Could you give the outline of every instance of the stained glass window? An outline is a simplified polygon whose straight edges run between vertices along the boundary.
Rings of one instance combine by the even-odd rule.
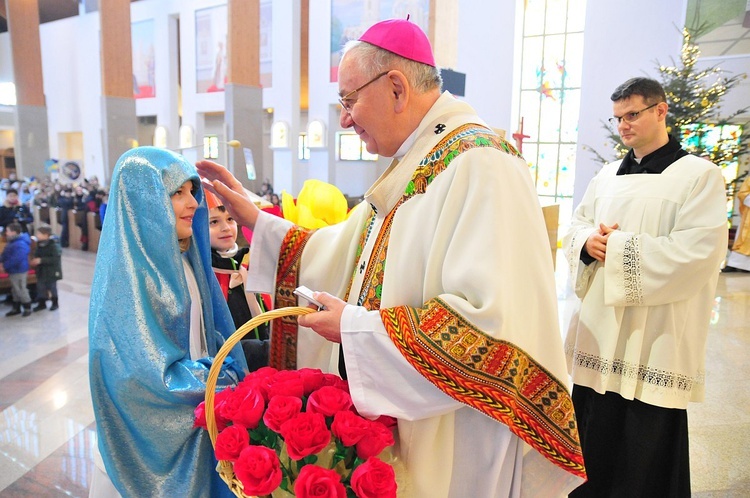
[[[721,167],[725,183],[729,186],[727,193],[727,214],[730,221],[734,213],[734,195],[735,181],[739,172],[738,150],[743,130],[742,125],[732,125],[694,124],[683,127],[682,138],[682,147],[693,154],[702,151],[711,151],[708,159]]]
[[[522,153],[528,164],[542,205],[560,203],[560,225],[567,225],[574,209],[572,204],[580,103],[580,90],[583,44],[583,35],[586,0],[525,0],[521,39],[520,100],[518,122],[527,138],[522,143]]]
[[[203,154],[204,158],[211,159],[218,159],[218,137],[214,135],[210,135],[208,136],[204,136],[203,141]]]
[[[302,161],[309,160],[310,156],[310,150],[308,146],[307,133],[300,133],[298,139],[298,159]]]

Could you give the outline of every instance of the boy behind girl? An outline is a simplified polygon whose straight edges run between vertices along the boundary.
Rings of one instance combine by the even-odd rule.
[[[15,221],[6,226],[5,231],[7,244],[0,256],[0,271],[8,272],[11,285],[13,304],[13,309],[5,314],[9,317],[20,314],[24,317],[31,315],[31,300],[27,288],[27,275],[29,267],[29,258],[31,243],[28,233],[23,232],[20,224]]]
[[[51,300],[50,312],[58,309],[58,296],[56,282],[62,278],[61,255],[62,252],[58,237],[52,235],[52,230],[49,225],[43,224],[37,230],[36,235],[38,242],[34,257],[31,261],[31,265],[35,267],[37,279],[37,304],[33,309],[34,312],[46,309],[46,302],[48,298]]]
[[[239,248],[236,242],[238,231],[237,223],[227,211],[219,199],[208,191],[204,191],[209,211],[209,224],[212,264],[213,269],[227,302],[236,328],[270,308],[259,294],[245,292],[245,283],[247,272],[247,263],[248,247]],[[266,322],[245,335],[241,342],[250,372],[268,365],[269,345],[269,326]]]

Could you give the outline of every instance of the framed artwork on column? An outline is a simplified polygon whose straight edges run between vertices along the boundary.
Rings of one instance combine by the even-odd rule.
[[[259,42],[260,82],[262,88],[272,88],[272,7],[271,0],[260,0],[260,21]]]
[[[196,92],[200,93],[225,91],[227,61],[226,57],[227,37],[227,5],[219,5],[218,6],[202,9],[195,11],[195,32],[196,54],[195,64],[196,72]]]
[[[145,98],[152,98],[156,96],[155,81],[155,59],[154,36],[154,19],[131,23],[132,54],[133,76],[133,86],[134,98],[138,99]]]
[[[330,82],[336,82],[341,52],[347,41],[358,39],[366,29],[377,22],[388,19],[406,19],[408,14],[410,20],[419,26],[424,32],[428,34],[429,20],[429,0],[384,0],[377,2],[353,2],[349,0],[331,0],[331,46]]]

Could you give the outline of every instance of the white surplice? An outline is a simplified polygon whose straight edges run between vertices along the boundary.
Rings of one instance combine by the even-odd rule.
[[[398,418],[399,456],[408,468],[409,484],[399,489],[399,496],[442,498],[533,496],[560,496],[581,483],[581,478],[563,470],[524,443],[504,425],[448,396],[411,366],[389,338],[379,312],[356,305],[363,279],[360,271],[368,261],[384,221],[403,194],[418,164],[450,131],[465,123],[485,125],[468,105],[444,93],[407,142],[413,145],[384,173],[345,222],[313,232],[302,253],[299,284],[344,298],[351,283],[348,303],[341,320],[342,342],[351,393],[358,411],[367,416],[389,415]],[[510,343],[529,354],[565,387],[568,381],[557,319],[557,305],[552,261],[541,210],[524,160],[490,147],[461,152],[424,192],[401,204],[393,218],[382,286],[381,309],[398,306],[420,307],[437,296],[484,334]],[[274,292],[276,264],[283,238],[292,224],[262,212],[254,229],[248,278],[250,291]],[[300,328],[297,351],[297,365],[336,372],[338,349],[308,329]],[[370,233],[360,258],[356,256],[361,234],[369,227]],[[373,207],[377,216],[369,225]]]
[[[673,163],[660,174],[616,175],[620,162],[606,165],[592,181],[574,215],[571,228],[563,241],[577,295],[581,298],[580,309],[573,315],[565,344],[570,371],[575,384],[589,387],[600,393],[615,392],[627,399],[637,399],[656,406],[685,409],[689,401],[702,401],[704,394],[705,346],[720,266],[726,252],[727,232],[725,187],[720,168],[705,160],[689,155]],[[579,258],[588,236],[598,229],[600,223],[620,226],[608,238],[605,264],[596,261],[586,266]]]

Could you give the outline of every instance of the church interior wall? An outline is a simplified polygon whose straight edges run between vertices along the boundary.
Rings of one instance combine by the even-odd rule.
[[[13,81],[13,74],[12,57],[9,33],[5,32],[6,33],[0,33],[0,80],[5,81]]]
[[[81,110],[85,96],[95,94],[82,92],[82,85],[89,86],[93,80],[99,79],[99,61],[87,64],[81,53],[78,36],[82,33],[81,22],[76,17],[70,22],[54,22],[40,25],[40,34],[45,100],[47,108],[50,151],[52,157],[59,158],[64,155],[64,159],[84,160],[84,168],[89,158],[67,156],[65,143],[60,141],[61,134],[85,130]],[[98,40],[98,30],[93,33],[94,40]],[[60,39],[71,42],[61,44]],[[90,44],[92,39],[87,36]]]
[[[720,67],[722,71],[725,71],[728,77],[744,74],[745,75],[732,90],[726,93],[722,100],[720,116],[725,117],[737,110],[750,107],[750,54],[743,55],[701,57],[696,64],[696,70],[708,69],[714,66]],[[750,112],[746,112],[742,116],[741,122],[750,121]]]
[[[40,33],[43,83],[48,117],[49,154],[51,158],[81,160],[86,175],[103,177],[103,167],[101,99],[101,66],[99,58],[99,20],[97,15],[83,15],[40,25]],[[70,133],[82,133],[83,157],[66,157],[68,150],[65,141],[60,139]],[[0,53],[10,49],[10,39],[7,32],[0,35]],[[12,61],[0,59],[0,74],[9,69],[12,74]]]
[[[287,147],[274,147],[272,152],[273,162],[273,176],[271,180],[275,191],[299,192],[304,180],[300,170],[300,162],[297,156],[297,138],[302,130],[300,114],[300,85],[301,63],[300,42],[301,14],[298,2],[272,2],[271,52],[273,63],[272,87],[264,89],[263,106],[273,109],[273,121],[286,123],[287,129]],[[310,68],[311,73],[315,68]]]
[[[338,84],[330,81],[330,0],[318,0],[309,10],[309,109],[299,111],[299,2],[273,2],[273,87],[263,89],[263,107],[273,109],[270,121],[287,121],[291,138],[304,131],[309,121],[318,120],[326,125],[326,147],[312,150],[308,162],[296,159],[296,139],[291,140],[288,151],[265,150],[255,154],[256,161],[273,162],[273,182],[276,189],[298,192],[306,178],[312,177],[332,182],[350,196],[359,196],[387,166],[388,160],[354,162],[337,160],[334,134],[339,131]],[[687,0],[647,1],[596,0],[587,2],[581,97],[582,106],[578,132],[575,204],[600,166],[586,147],[605,148],[606,132],[601,123],[611,114],[610,94],[617,85],[630,77],[644,75],[658,77],[655,61],[679,60],[681,41],[680,28],[684,23]],[[99,14],[90,13],[41,25],[44,89],[49,118],[50,156],[60,154],[59,134],[82,131],[85,173],[102,177],[101,65],[99,58]],[[144,0],[131,4],[131,22],[155,20],[155,66],[156,98],[136,100],[136,111],[139,116],[154,116],[168,131],[168,148],[178,147],[177,129],[180,124],[192,126],[197,141],[207,132],[204,116],[224,112],[224,92],[197,93],[195,69],[195,11],[225,4],[225,0]],[[491,126],[505,129],[509,135],[515,131],[514,86],[517,51],[517,17],[522,8],[521,0],[485,3],[479,12],[473,0],[457,0],[457,29],[440,29],[440,23],[452,20],[438,19],[435,37],[455,36],[455,70],[466,74],[466,99]],[[13,79],[8,32],[0,35],[0,79]],[[712,59],[708,62],[738,73],[750,73],[750,56]],[[727,109],[739,108],[750,83],[746,79],[739,90],[727,95]],[[177,74],[176,59],[179,51],[181,74]],[[181,105],[178,109],[176,92],[180,91]]]
[[[0,129],[0,150],[10,148],[14,146],[14,134],[13,130],[7,129]]]
[[[473,107],[489,126],[506,130],[508,138],[515,130],[516,123],[512,123],[512,115],[514,71],[514,47],[516,40],[516,11],[519,7],[519,1],[483,2],[480,15],[474,0],[460,0],[458,3],[457,60],[455,70],[466,74],[466,95],[462,98]],[[440,36],[439,25],[436,30],[436,37]]]
[[[308,121],[317,120],[324,122],[328,131],[327,147],[323,149],[313,149],[310,153],[310,159],[305,166],[307,177],[314,178],[333,183],[345,194],[352,197],[361,196],[391,161],[387,158],[380,158],[375,163],[368,161],[340,161],[337,156],[335,134],[343,130],[339,125],[340,113],[338,102],[338,83],[330,81],[330,54],[331,4],[329,0],[323,0],[309,11],[309,100]]]
[[[608,132],[603,125],[612,114],[612,104],[610,96],[615,88],[629,78],[643,76],[659,79],[655,60],[666,62],[679,59],[682,37],[679,29],[684,24],[686,1],[678,0],[655,2],[648,0],[635,0],[624,2],[617,0],[588,1],[585,25],[581,96],[582,106],[579,125],[574,200],[574,205],[578,204],[589,182],[602,166],[586,147],[601,151],[606,150]]]
[[[56,41],[62,44],[56,50],[72,50],[78,62],[78,72],[66,80],[66,90],[52,95],[47,94],[47,106],[54,100],[76,99],[79,107],[74,111],[80,116],[81,126],[77,129],[68,131],[78,131],[83,133],[84,169],[87,175],[95,175],[100,179],[105,178],[105,158],[103,128],[104,117],[101,110],[103,105],[100,55],[100,24],[98,15],[90,15],[79,16],[72,21],[77,28],[71,41]],[[49,121],[50,135],[61,130],[56,122]],[[45,91],[47,91],[47,82],[51,77],[43,67],[43,76],[45,80]],[[55,40],[43,37],[43,43],[55,46]],[[60,151],[51,148],[50,154],[53,158]]]

